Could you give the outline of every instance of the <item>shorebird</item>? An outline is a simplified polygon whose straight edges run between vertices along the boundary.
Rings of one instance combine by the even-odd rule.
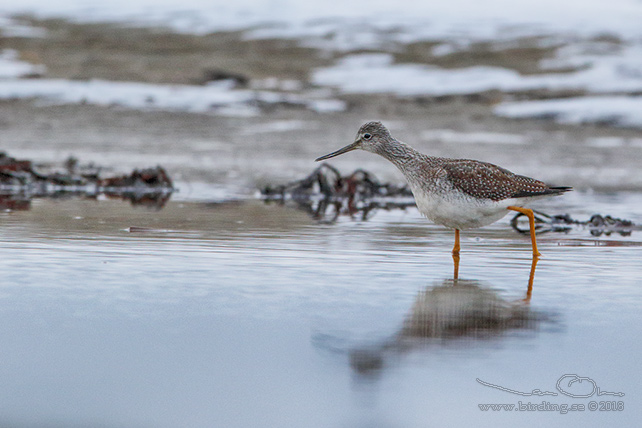
[[[421,153],[404,143],[395,139],[381,122],[369,122],[361,126],[354,142],[336,151],[316,159],[317,162],[359,149],[377,154],[389,160],[402,172],[409,184],[420,212],[435,223],[455,230],[455,242],[452,252],[456,262],[455,275],[457,275],[460,247],[460,230],[482,227],[498,221],[511,210],[525,214],[529,220],[533,256],[534,260],[540,256],[536,242],[534,215],[532,210],[522,207],[528,202],[545,197],[559,195],[572,189],[568,187],[554,187],[535,179],[513,173],[494,164],[475,160],[446,158],[430,156]]]

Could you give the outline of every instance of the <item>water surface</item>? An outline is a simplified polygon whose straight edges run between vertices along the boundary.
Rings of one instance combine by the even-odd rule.
[[[594,237],[584,228],[539,236],[540,258],[530,301],[525,301],[531,261],[528,238],[511,230],[507,219],[484,229],[463,233],[459,284],[452,281],[452,232],[423,220],[414,208],[403,211],[381,211],[365,222],[342,218],[335,224],[319,224],[299,210],[254,200],[213,203],[182,201],[179,197],[160,210],[149,210],[110,200],[35,200],[30,210],[0,213],[0,264],[2,275],[0,318],[0,423],[17,426],[203,426],[418,427],[456,424],[537,426],[548,423],[576,426],[630,425],[641,416],[633,398],[640,379],[634,368],[640,352],[640,233]],[[570,212],[581,220],[596,211],[642,222],[636,211],[640,195],[635,193],[581,194],[555,199],[538,206],[548,213]],[[519,403],[585,404],[604,401],[623,401],[623,411],[484,411],[477,405],[487,403]],[[566,373],[592,378],[603,390],[626,393],[623,397],[574,398],[559,393],[555,383]],[[476,379],[519,391],[556,391],[558,396],[521,396],[480,384]]]

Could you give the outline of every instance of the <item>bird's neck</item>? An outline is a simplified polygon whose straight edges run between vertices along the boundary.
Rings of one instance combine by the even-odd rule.
[[[420,170],[424,170],[432,166],[438,158],[422,154],[407,144],[393,139],[390,143],[378,148],[377,153],[392,162],[408,179]]]

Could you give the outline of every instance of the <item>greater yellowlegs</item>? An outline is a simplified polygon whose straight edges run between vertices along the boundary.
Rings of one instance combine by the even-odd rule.
[[[532,209],[523,208],[524,204],[537,199],[561,194],[572,189],[568,187],[553,187],[541,181],[515,174],[494,164],[468,159],[453,159],[430,156],[420,153],[408,145],[395,139],[381,122],[370,122],[361,126],[354,142],[336,151],[316,159],[318,161],[328,159],[359,148],[382,156],[392,162],[403,173],[411,188],[419,211],[433,222],[455,230],[455,242],[452,254],[458,259],[460,248],[459,230],[481,227],[492,223],[502,218],[511,210],[525,214],[529,220],[533,257],[539,257],[536,241],[534,217]]]

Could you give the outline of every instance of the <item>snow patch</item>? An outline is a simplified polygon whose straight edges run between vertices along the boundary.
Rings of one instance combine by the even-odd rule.
[[[543,89],[554,90],[582,90],[599,93],[642,91],[642,46],[632,46],[625,49],[621,54],[597,58],[593,57],[575,58],[585,64],[585,68],[567,73],[549,73],[533,75],[523,75],[513,70],[497,67],[479,66],[455,69],[446,69],[433,66],[414,64],[394,64],[392,54],[360,54],[347,56],[339,60],[335,65],[317,70],[312,74],[312,81],[318,85],[333,86],[347,93],[393,93],[401,96],[422,95],[445,95],[478,93],[490,90],[513,92]]]
[[[203,86],[181,85],[165,85],[130,82],[116,82],[100,80],[80,81],[73,81],[58,79],[13,79],[0,82],[0,99],[40,98],[55,104],[78,104],[85,103],[104,106],[116,105],[136,109],[183,111],[195,113],[211,113],[232,116],[252,116],[260,113],[261,104],[274,104],[285,103],[297,105],[319,112],[342,111],[346,104],[338,100],[309,99],[301,95],[285,94],[263,91],[237,90],[233,88],[233,82],[223,81]]]
[[[45,29],[20,23],[13,19],[6,17],[0,16],[0,36],[8,38],[10,37],[21,38],[40,38],[44,37],[48,34]]]
[[[642,96],[593,96],[562,99],[502,103],[493,109],[496,115],[512,118],[551,118],[561,123],[572,124],[595,123],[593,122],[608,123],[629,127],[642,127]]]
[[[561,2],[557,0],[491,0],[481,2],[477,0],[441,0],[426,2],[403,0],[392,2],[385,0],[356,0],[349,2],[334,0],[312,0],[304,2],[293,0],[182,0],[114,0],[104,3],[87,0],[21,0],[0,5],[0,14],[32,13],[41,18],[64,17],[86,22],[111,21],[149,25],[168,25],[178,31],[193,33],[257,28],[254,37],[335,38],[339,41],[354,41],[357,46],[370,45],[373,40],[391,40],[389,32],[394,34],[392,41],[406,43],[410,41],[454,39],[487,40],[510,39],[551,34],[572,34],[586,38],[606,34],[610,34],[623,39],[639,38],[642,34],[642,4],[637,0],[590,0]]]
[[[32,75],[42,75],[47,69],[41,65],[36,65],[23,61],[19,60],[19,54],[15,50],[9,49],[0,51],[0,79],[4,79],[15,78]]]

